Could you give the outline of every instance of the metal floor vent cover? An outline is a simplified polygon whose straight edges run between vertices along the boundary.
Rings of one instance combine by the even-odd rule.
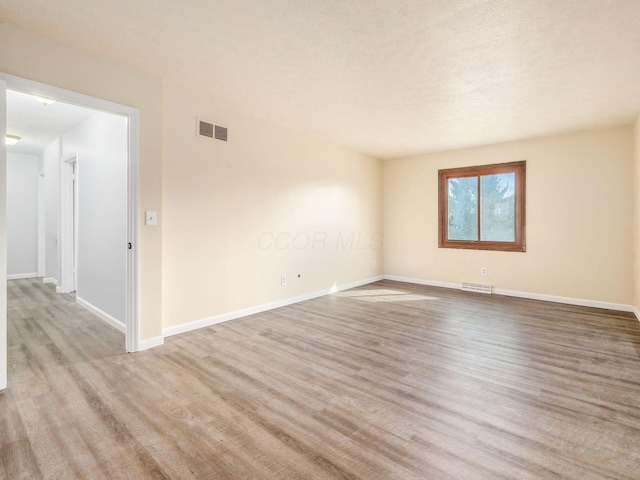
[[[461,290],[471,292],[490,294],[492,293],[492,287],[491,285],[471,283],[466,282],[462,282],[461,286]]]

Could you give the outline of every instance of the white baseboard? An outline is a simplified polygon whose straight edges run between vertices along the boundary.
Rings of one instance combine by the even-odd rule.
[[[141,351],[153,348],[164,344],[164,336],[155,337],[148,339],[139,341],[138,346],[138,350],[136,351]]]
[[[633,312],[638,320],[640,321],[640,311],[637,307],[633,307]]]
[[[38,277],[37,271],[36,273],[17,274],[13,274],[7,275],[7,280],[12,280],[23,279],[34,278]]]
[[[81,298],[76,295],[76,300],[77,304],[78,304],[92,313],[111,326],[115,328],[121,332],[126,334],[126,327],[124,323],[118,320],[114,317]]]
[[[630,305],[566,297],[507,290],[493,288],[493,294],[545,301],[550,302],[573,305],[590,307],[629,312],[634,312],[634,307]],[[384,279],[389,280],[417,284],[456,289],[460,289],[460,284],[433,281],[404,277],[385,275]],[[636,308],[635,310],[636,315],[640,320],[640,314],[639,316]]]
[[[340,286],[336,286],[326,289],[299,296],[276,301],[261,305],[218,315],[163,329],[163,336],[166,337],[187,332],[201,328],[263,312],[290,305],[330,294],[364,285],[378,281],[383,280],[383,276],[378,276],[363,280]]]
[[[111,326],[115,328],[126,335],[126,327],[124,323],[88,302],[80,297],[76,296],[76,303],[86,309]],[[161,336],[139,341],[137,351],[143,351],[164,344],[164,337],[162,336]]]
[[[402,282],[416,284],[446,288],[456,289],[460,289],[461,285],[459,284],[443,282],[426,280],[407,277],[388,275],[384,275],[384,279],[387,280]]]
[[[628,312],[633,312],[633,306],[625,304],[607,302],[584,299],[580,299],[574,298],[524,292],[497,289],[493,289],[493,293],[500,295],[510,296],[529,299],[540,300],[550,302],[581,306]]]
[[[57,285],[57,281],[55,278],[51,277],[46,277],[44,278],[43,279],[43,283],[46,284],[50,283],[55,285],[56,287]]]

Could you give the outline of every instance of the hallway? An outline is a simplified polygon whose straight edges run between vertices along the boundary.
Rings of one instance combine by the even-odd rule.
[[[55,465],[60,458],[76,455],[78,434],[69,427],[83,422],[82,409],[71,395],[79,387],[88,399],[92,394],[84,379],[94,365],[107,359],[125,355],[124,346],[124,335],[97,318],[88,311],[76,304],[74,294],[56,294],[54,284],[43,284],[39,278],[8,281],[8,368],[9,386],[0,396],[0,423],[2,435],[2,455],[0,459],[6,470],[6,477],[0,469],[0,478],[6,478],[62,477],[70,473],[65,470],[58,470]],[[34,451],[37,447],[50,452],[51,471],[41,472]],[[67,466],[75,462],[71,457]],[[77,471],[77,478],[81,477],[81,471]]]

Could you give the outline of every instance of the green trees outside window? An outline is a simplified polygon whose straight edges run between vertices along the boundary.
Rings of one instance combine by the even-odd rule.
[[[441,170],[439,172],[439,246],[445,248],[461,248],[518,251],[525,251],[525,220],[525,177],[526,161],[509,163]]]

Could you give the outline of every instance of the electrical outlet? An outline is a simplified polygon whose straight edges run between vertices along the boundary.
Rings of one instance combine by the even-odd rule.
[[[287,281],[286,277],[287,276],[283,274],[282,276],[281,274],[281,286],[285,286]]]
[[[487,269],[486,267],[482,267],[481,270],[481,274],[482,276],[486,276],[487,274]]]
[[[376,268],[378,264],[377,260],[375,258],[372,262],[373,269],[374,268]]]

